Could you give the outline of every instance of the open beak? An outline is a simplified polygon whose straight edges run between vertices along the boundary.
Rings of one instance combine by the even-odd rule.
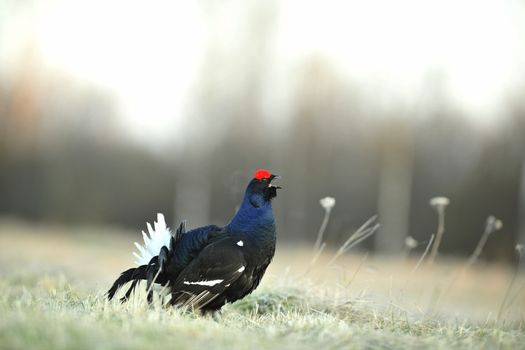
[[[279,175],[272,174],[270,177],[270,182],[269,187],[273,187],[277,189],[281,189],[283,188],[279,186],[275,186],[271,184],[271,180],[272,181],[275,179],[281,179],[281,176]]]

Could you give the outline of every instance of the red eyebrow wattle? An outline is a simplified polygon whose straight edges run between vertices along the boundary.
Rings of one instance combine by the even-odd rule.
[[[260,169],[255,172],[254,178],[259,180],[263,179],[267,179],[270,178],[271,174],[270,172],[264,169]]]

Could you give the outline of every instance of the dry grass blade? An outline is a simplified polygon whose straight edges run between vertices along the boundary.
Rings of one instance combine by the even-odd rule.
[[[369,219],[350,236],[337,251],[333,258],[329,261],[328,266],[334,263],[336,259],[367,238],[374,234],[381,225],[377,224],[372,227],[368,227],[378,218],[376,214]]]
[[[347,288],[351,285],[359,271],[360,271],[364,263],[367,259],[369,254],[367,251],[366,253],[360,261],[350,280],[349,281],[346,286]]]
[[[376,224],[376,225],[369,229],[363,232],[363,234],[358,237],[348,245],[345,248],[342,253],[345,253],[358,244],[373,234],[379,229],[380,225],[381,224]]]
[[[352,241],[356,239],[356,237],[363,235],[363,231],[364,232],[369,229],[369,226],[377,219],[377,215],[374,215],[369,219],[354,232],[343,244],[340,249],[345,249]]]

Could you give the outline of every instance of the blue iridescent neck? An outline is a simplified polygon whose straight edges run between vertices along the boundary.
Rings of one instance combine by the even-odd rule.
[[[228,228],[234,231],[259,233],[263,234],[269,231],[275,232],[275,222],[271,202],[263,200],[260,203],[257,207],[253,205],[253,195],[247,192],[239,209],[227,227]]]

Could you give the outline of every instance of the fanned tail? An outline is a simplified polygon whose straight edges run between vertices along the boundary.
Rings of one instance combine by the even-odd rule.
[[[112,300],[119,289],[127,283],[133,282],[121,300],[123,302],[127,301],[138,284],[141,280],[147,280],[148,301],[151,301],[152,296],[152,292],[150,287],[152,283],[158,283],[163,284],[168,282],[169,278],[164,273],[173,255],[177,242],[186,232],[186,222],[183,220],[173,236],[170,231],[166,226],[164,216],[159,213],[157,217],[157,222],[154,223],[155,229],[148,223],[149,236],[143,232],[144,246],[135,242],[140,254],[134,253],[140,266],[136,268],[131,268],[121,273],[107,293],[108,300]]]
[[[142,233],[144,244],[142,245],[137,242],[134,243],[139,251],[132,254],[135,256],[137,265],[147,265],[151,259],[159,254],[160,249],[164,246],[169,247],[172,236],[170,229],[166,225],[165,219],[163,213],[157,213],[157,220],[153,226],[147,222],[148,232],[141,231]]]
[[[133,281],[131,286],[126,293],[126,294],[122,301],[127,300],[137,285],[140,280],[145,280],[147,277],[147,265],[142,265],[136,268],[131,268],[121,273],[121,274],[113,284],[106,294],[107,294],[109,300],[112,300],[117,291],[125,284],[128,282]]]

